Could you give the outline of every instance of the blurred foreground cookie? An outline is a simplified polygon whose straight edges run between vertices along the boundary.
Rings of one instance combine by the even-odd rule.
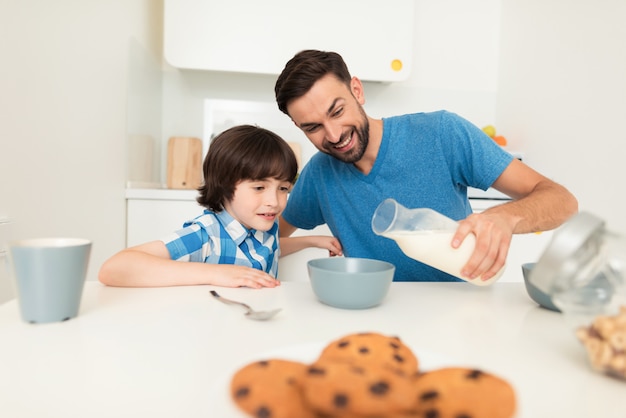
[[[304,405],[299,386],[304,374],[307,369],[307,365],[297,362],[278,359],[270,359],[251,363],[238,370],[231,380],[230,390],[232,398],[238,407],[254,418],[313,418],[314,414]]]
[[[329,360],[320,360],[309,366],[303,380],[303,392],[306,403],[323,417],[395,417],[402,416],[415,405],[416,391],[414,384],[414,378],[410,378],[399,372],[377,364],[363,364]]]
[[[370,365],[383,365],[402,372],[408,376],[416,373],[418,370],[419,363],[417,358],[410,348],[403,343],[398,337],[385,335],[377,333],[356,333],[347,335],[336,340],[327,345],[319,356],[319,360],[346,361]]]
[[[619,313],[614,316],[599,316],[587,327],[582,327],[577,330],[576,335],[585,347],[592,367],[596,370],[621,379],[626,379],[626,306],[622,306]]]
[[[477,370],[459,367],[452,367],[448,368],[435,369],[418,376],[415,381],[418,402],[415,417],[438,418],[509,418],[514,416],[516,409],[516,402],[515,393],[511,385],[506,381],[494,375]]]

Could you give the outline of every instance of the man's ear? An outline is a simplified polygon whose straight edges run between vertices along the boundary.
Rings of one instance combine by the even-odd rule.
[[[357,99],[358,103],[362,105],[365,104],[365,99],[363,87],[362,82],[356,77],[352,77],[351,81],[350,82],[350,86],[351,92],[356,99]]]

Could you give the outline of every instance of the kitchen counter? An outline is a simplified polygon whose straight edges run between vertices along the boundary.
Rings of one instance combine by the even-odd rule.
[[[179,189],[157,188],[127,188],[125,194],[126,199],[153,200],[169,200],[194,201],[198,196],[198,191],[194,189]]]
[[[393,283],[384,304],[368,310],[341,310],[318,303],[307,282],[285,282],[279,288],[257,290],[197,286],[162,288],[111,288],[96,282],[87,282],[79,317],[62,323],[32,325],[21,322],[16,300],[0,305],[0,410],[3,416],[14,418],[37,417],[220,417],[243,417],[230,403],[227,394],[228,379],[237,368],[254,359],[279,356],[308,361],[316,355],[320,347],[345,334],[361,331],[376,331],[401,337],[423,361],[426,368],[447,365],[459,365],[487,370],[506,378],[514,385],[519,401],[519,418],[562,417],[624,417],[623,401],[626,383],[593,372],[588,365],[582,348],[560,314],[539,308],[528,297],[521,283],[496,283],[489,287],[478,287],[465,283]],[[208,294],[214,288],[223,296],[244,301],[259,309],[282,307],[283,311],[270,322],[256,322],[245,318],[241,309],[218,302]]]
[[[147,188],[127,188],[126,192],[127,208],[126,245],[132,246],[169,236],[170,233],[181,228],[184,222],[201,214],[204,208],[198,205],[196,201],[199,192],[192,190],[186,190]],[[521,266],[524,263],[537,261],[552,238],[552,231],[546,231],[541,233],[525,234],[518,234],[513,236],[507,260],[507,270],[516,273],[503,276],[499,281],[512,281],[521,282]],[[287,280],[307,280],[306,263],[309,259],[318,258],[327,256],[327,251],[317,248],[307,248],[297,253],[281,258],[281,266],[279,270],[279,278]],[[475,211],[482,211],[494,205],[503,203],[503,200],[481,199],[470,199],[471,204]],[[326,225],[321,225],[310,231],[300,229],[295,232],[293,236],[313,235],[331,235],[330,231]]]

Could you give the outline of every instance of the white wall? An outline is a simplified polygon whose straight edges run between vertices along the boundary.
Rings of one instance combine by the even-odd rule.
[[[202,136],[202,104],[205,98],[221,98],[272,101],[274,77],[182,71],[163,66],[162,91],[144,94],[137,102],[132,100],[137,80],[130,56],[135,44],[159,64],[161,53],[162,1],[141,0],[21,0],[0,0],[0,152],[0,214],[13,218],[17,237],[68,235],[87,237],[95,241],[89,276],[93,278],[103,260],[124,246],[127,134],[143,128],[164,141],[174,135]],[[414,73],[406,83],[366,84],[367,110],[376,117],[398,113],[448,108],[481,125],[492,123],[510,140],[513,149],[525,152],[528,162],[571,188],[578,196],[582,207],[607,217],[613,226],[626,230],[621,193],[621,157],[625,136],[622,126],[626,112],[626,57],[624,52],[626,5],[622,0],[440,0],[417,0]],[[153,118],[162,116],[162,124],[155,127]],[[153,108],[161,96],[163,108]]]
[[[497,127],[506,132],[513,144],[526,152],[530,164],[572,190],[579,200],[580,209],[590,211],[607,220],[609,228],[626,233],[626,200],[624,196],[624,154],[626,150],[626,45],[626,3],[622,0],[502,0],[501,44],[497,104]]]
[[[0,0],[0,175],[0,214],[10,217],[14,223],[13,236],[21,238],[40,236],[76,236],[88,238],[94,241],[89,277],[93,278],[104,259],[124,246],[125,209],[124,191],[125,183],[127,77],[130,45],[134,41],[153,51],[161,50],[160,28],[162,17],[162,6],[160,2],[149,0],[26,0],[20,1]]]

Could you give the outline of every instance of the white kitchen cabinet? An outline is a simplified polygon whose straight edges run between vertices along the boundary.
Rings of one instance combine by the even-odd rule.
[[[307,267],[307,262],[313,259],[329,257],[328,250],[317,248],[308,248],[280,258],[278,278],[282,281],[309,281]],[[332,235],[330,231],[326,225],[321,225],[311,230],[304,230],[300,229],[296,230],[292,236],[321,235]]]
[[[513,236],[507,260],[507,271],[512,269],[518,272],[514,275],[504,275],[504,281],[517,281],[522,282],[523,278],[521,272],[521,265],[525,263],[538,261],[546,247],[547,247],[553,235],[553,231],[545,231],[540,233],[518,234]]]
[[[292,55],[303,49],[315,49],[339,52],[349,64],[351,72],[368,81],[404,81],[410,75],[413,52],[415,5],[414,0],[388,0],[384,2],[377,0],[317,0],[313,2],[300,2],[289,0],[164,0],[164,57],[172,65],[179,68],[278,75]]]
[[[127,246],[132,246],[162,238],[181,228],[185,221],[194,218],[202,213],[203,209],[195,200],[198,192],[194,190],[128,189],[126,194],[127,204],[127,221],[126,242]]]
[[[181,227],[184,222],[197,216],[202,213],[203,209],[195,200],[198,192],[194,190],[140,189],[127,189],[127,245],[131,246],[162,238]],[[504,275],[503,281],[522,281],[521,268],[522,263],[537,261],[552,238],[553,231],[515,235],[514,234],[507,259],[507,270],[517,270],[519,274]],[[306,262],[311,259],[327,257],[329,251],[316,248],[310,248],[281,258],[279,266],[279,279],[287,281],[308,281]],[[312,235],[331,235],[327,225],[322,225],[310,231],[302,230],[297,230],[293,236]],[[503,201],[470,199],[474,211],[481,211],[492,205],[501,203]]]

